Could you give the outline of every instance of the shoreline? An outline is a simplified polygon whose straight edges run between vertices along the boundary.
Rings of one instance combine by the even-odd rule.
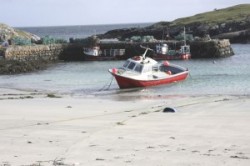
[[[38,92],[32,95],[33,92],[27,92],[5,89],[5,91],[1,91],[0,97],[16,94],[16,98],[12,99],[5,98],[0,100],[1,127],[0,140],[0,164],[19,165],[56,165],[137,165],[215,165],[248,165],[250,158],[250,135],[248,131],[250,124],[250,96],[242,95],[217,95],[195,96],[172,96],[168,98],[161,96],[154,98],[146,98],[135,100],[121,100],[105,99],[94,96],[83,98],[85,97],[55,94],[61,98],[53,97],[49,97],[46,93]],[[177,112],[173,113],[163,113],[162,110],[166,107],[176,108]],[[24,95],[31,95],[33,98],[19,98]]]

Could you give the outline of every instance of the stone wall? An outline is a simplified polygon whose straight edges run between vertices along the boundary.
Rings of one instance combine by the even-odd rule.
[[[52,45],[45,45],[23,46],[9,46],[5,51],[4,56],[6,60],[26,61],[41,60],[51,61],[61,59],[59,60],[74,61],[84,61],[83,48],[83,44],[54,44]],[[230,41],[227,39],[220,40],[216,39],[211,40],[203,41],[195,41],[188,43],[190,46],[192,59],[203,58],[214,58],[227,57],[235,54],[234,53],[231,47]],[[144,52],[144,49],[141,48],[140,45],[145,45],[151,48],[155,48],[156,42],[150,43],[124,43],[120,43],[116,44],[112,43],[103,45],[100,46],[105,49],[114,48],[121,48],[126,49],[126,58],[134,56]],[[172,45],[178,46],[182,43],[170,42],[169,40],[168,44],[171,48]]]
[[[63,51],[65,47],[64,45],[60,44],[55,44],[51,45],[41,45],[23,46],[9,46],[5,51],[4,58],[7,60],[28,61],[26,60],[57,60]]]
[[[65,46],[62,53],[60,54],[59,58],[60,60],[69,61],[84,61],[83,46],[84,48],[83,44],[80,44],[76,43],[74,44],[65,44]]]
[[[192,59],[201,58],[217,58],[226,57],[234,55],[234,53],[229,40],[227,39],[220,40],[216,39],[212,40],[204,41],[195,41],[190,43],[190,46]]]
[[[191,59],[208,58],[215,58],[228,57],[234,55],[233,49],[231,47],[230,41],[227,39],[221,39],[223,40],[215,39],[210,40],[212,39],[207,40],[203,39],[202,40],[189,42],[186,44],[190,45],[191,55]],[[131,43],[127,42],[129,43],[117,43],[115,47],[113,43],[107,44],[102,44],[101,47],[106,49],[111,48],[125,48],[126,50],[126,56],[127,58],[138,55],[138,54],[142,54],[145,50],[140,47],[141,45],[149,47],[153,50],[155,48],[157,43],[156,42],[146,43],[134,42],[136,43]],[[174,41],[170,40],[172,41],[166,41],[163,43],[167,43],[170,49],[180,49],[181,45],[183,45],[183,42],[179,41]],[[149,51],[146,56],[151,56],[152,53],[153,55],[153,52]]]

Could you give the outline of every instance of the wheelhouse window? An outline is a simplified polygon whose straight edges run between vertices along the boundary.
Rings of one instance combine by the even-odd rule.
[[[134,70],[132,69],[134,68],[136,64],[135,63],[131,61],[128,66],[128,69]]]
[[[130,61],[128,60],[127,59],[123,65],[123,66],[125,69],[128,65]]]
[[[144,67],[140,64],[137,64],[134,70],[137,72],[141,73],[143,68]]]

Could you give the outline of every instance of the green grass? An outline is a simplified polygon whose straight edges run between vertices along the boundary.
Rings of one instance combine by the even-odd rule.
[[[250,18],[250,4],[243,4],[241,5],[237,5],[232,7],[221,9],[215,9],[212,11],[199,14],[189,17],[182,18],[174,20],[171,25],[172,26],[186,25],[189,24],[201,22],[200,23],[214,24],[230,22],[234,21],[238,22],[239,21],[245,20],[248,18]]]

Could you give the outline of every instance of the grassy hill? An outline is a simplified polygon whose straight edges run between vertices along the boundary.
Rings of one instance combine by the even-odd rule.
[[[168,33],[172,36],[176,36],[182,31],[184,26],[185,26],[187,30],[195,36],[203,36],[204,34],[208,34],[213,37],[228,38],[233,42],[250,42],[250,4],[241,4],[234,6],[230,7],[221,9],[214,9],[213,11],[197,14],[193,16],[182,18],[177,19],[171,22],[160,22],[146,28],[151,31],[164,31],[168,30]]]
[[[250,4],[242,4],[222,9],[214,9],[213,11],[197,14],[193,16],[189,17],[181,18],[175,20],[171,22],[164,21],[156,23],[150,26],[144,28],[140,28],[120,29],[110,31],[101,36],[103,38],[119,38],[124,39],[128,38],[132,36],[141,35],[151,35],[158,39],[165,39],[162,37],[167,36],[173,38],[177,36],[183,32],[184,25],[186,28],[186,32],[191,34],[195,37],[205,37],[208,33],[211,37],[220,38],[225,38],[230,39],[231,42],[241,42],[245,43],[250,42]]]
[[[214,9],[214,11],[208,12],[203,13],[199,14],[189,17],[182,18],[174,20],[171,24],[172,25],[185,25],[194,23],[198,22],[202,23],[213,24],[223,23],[235,21],[236,22],[242,21],[246,19],[250,19],[250,4],[243,4],[223,9]]]

